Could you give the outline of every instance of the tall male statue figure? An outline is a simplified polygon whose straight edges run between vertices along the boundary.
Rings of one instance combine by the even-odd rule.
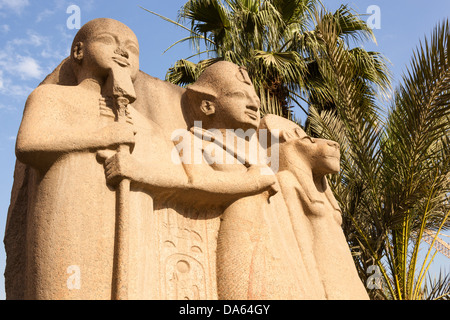
[[[130,91],[139,71],[139,46],[136,36],[128,27],[117,21],[109,19],[96,19],[82,26],[73,42],[70,59],[66,62],[76,78],[75,85],[66,85],[45,84],[37,88],[28,98],[17,139],[16,153],[19,161],[27,165],[23,186],[18,195],[26,195],[26,199],[15,199],[15,205],[10,213],[5,240],[8,257],[6,276],[8,299],[111,299],[114,258],[116,191],[106,183],[103,165],[97,155],[97,151],[108,149],[113,154],[118,146],[125,144],[133,147],[138,140],[147,143],[136,143],[133,153],[137,156],[148,156],[151,149],[160,149],[163,157],[167,154],[167,159],[159,159],[167,163],[170,159],[170,148],[164,150],[165,137],[156,126],[130,106],[128,123],[115,122],[114,102],[110,96],[112,92],[122,90],[121,86]],[[135,260],[146,261],[148,233],[139,232],[140,228],[147,228],[153,208],[152,198],[136,187],[131,193],[131,216],[130,263],[130,298],[149,298],[151,274],[147,264],[137,264]],[[23,220],[27,232],[19,232],[17,222]],[[15,246],[14,241],[21,243],[21,248]],[[26,212],[26,217],[19,217],[21,212]],[[19,206],[26,206],[25,211]]]
[[[286,207],[275,183],[263,188],[261,182],[275,180],[275,176],[260,158],[258,148],[253,148],[252,143],[258,144],[256,130],[260,123],[260,102],[246,69],[229,62],[222,61],[209,66],[194,84],[188,87],[185,94],[189,108],[185,110],[192,136],[192,159],[196,160],[195,154],[200,154],[200,162],[192,161],[185,165],[187,175],[193,180],[200,180],[214,190],[219,190],[226,186],[230,190],[218,195],[225,199],[226,194],[234,191],[239,197],[228,203],[220,214],[220,227],[218,231],[216,260],[217,284],[218,298],[230,300],[263,299],[319,299],[323,297],[319,282],[315,283],[309,275],[294,239]],[[254,177],[250,185],[245,178],[251,171]]]

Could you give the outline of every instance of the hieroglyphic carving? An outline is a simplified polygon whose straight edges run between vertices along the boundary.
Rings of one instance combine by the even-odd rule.
[[[160,262],[164,271],[164,278],[165,294],[167,299],[178,299],[197,300],[206,298],[206,279],[205,264],[207,248],[205,248],[204,239],[205,235],[201,235],[202,230],[196,230],[194,220],[179,219],[180,215],[175,211],[168,209],[162,214],[163,218],[161,234],[162,243],[161,258]]]
[[[164,299],[183,299],[187,300],[216,299],[217,295],[215,287],[215,245],[217,236],[218,222],[217,214],[213,208],[201,210],[195,209],[175,209],[168,207],[155,210],[155,214],[159,216],[160,251],[159,261],[160,267],[160,285]]]

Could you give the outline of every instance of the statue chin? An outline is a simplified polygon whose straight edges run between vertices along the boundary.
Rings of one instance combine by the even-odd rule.
[[[324,161],[323,168],[327,170],[327,173],[325,174],[335,174],[339,173],[340,169],[340,158],[333,156],[325,158],[324,157]]]

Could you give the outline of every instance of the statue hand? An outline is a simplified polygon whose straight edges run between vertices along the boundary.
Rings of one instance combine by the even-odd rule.
[[[109,155],[110,150],[101,150],[96,154],[101,158],[106,158],[104,163],[106,180],[109,185],[115,186],[119,184],[121,180],[126,179],[133,180],[133,175],[136,171],[136,160],[127,152],[117,152],[111,156]]]
[[[269,198],[274,195],[279,191],[279,188],[276,177],[275,175],[266,175],[261,173],[261,167],[257,166],[251,166],[248,171],[249,174],[255,175],[255,179],[257,182],[258,190],[264,191],[268,191],[269,193]]]
[[[269,193],[269,198],[273,196],[279,192],[280,190],[279,184],[277,183],[276,183],[272,185],[271,186],[268,191]]]
[[[269,198],[275,195],[279,190],[279,186],[276,179],[275,175],[261,175],[261,176],[258,182],[262,187],[263,185],[264,190],[268,191],[269,195]]]
[[[134,147],[135,141],[136,130],[132,125],[125,123],[114,122],[109,125],[99,130],[99,137],[104,144],[105,147],[116,147],[124,144],[129,145],[131,149]]]

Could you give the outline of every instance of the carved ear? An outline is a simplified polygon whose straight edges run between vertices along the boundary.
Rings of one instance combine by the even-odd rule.
[[[82,60],[84,56],[84,44],[83,42],[79,42],[77,43],[76,43],[73,49],[73,56],[76,61],[80,63],[81,63]]]
[[[280,133],[280,138],[279,136],[280,142],[287,142],[295,138],[289,130],[281,130]]]
[[[212,102],[208,100],[202,100],[202,102],[200,108],[203,113],[208,116],[211,115],[215,114],[215,104]]]

